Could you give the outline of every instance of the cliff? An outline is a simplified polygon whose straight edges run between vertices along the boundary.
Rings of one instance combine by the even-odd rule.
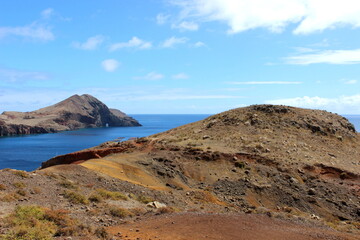
[[[6,136],[41,133],[52,133],[61,131],[72,130],[83,128],[91,128],[108,126],[113,127],[120,127],[141,126],[136,120],[128,116],[124,113],[115,109],[110,109],[103,103],[91,95],[84,94],[80,96],[76,95],[70,97],[54,105],[30,112],[5,112],[0,115],[0,136]]]

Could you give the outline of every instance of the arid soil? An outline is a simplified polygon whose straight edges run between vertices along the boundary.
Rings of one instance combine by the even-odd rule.
[[[53,158],[43,164],[41,169],[25,177],[13,170],[0,171],[0,184],[4,185],[0,195],[4,203],[0,210],[4,216],[12,211],[16,205],[39,205],[49,208],[67,210],[72,217],[79,220],[91,228],[107,227],[107,237],[106,230],[90,231],[80,236],[96,236],[105,239],[114,233],[115,239],[301,239],[359,239],[360,229],[360,137],[352,125],[342,117],[328,112],[269,105],[258,105],[233,110],[212,116],[204,120],[148,137],[121,142],[108,142],[93,148]],[[127,200],[106,198],[95,203],[93,195],[102,193],[100,189],[123,193]],[[66,195],[68,191],[74,191],[89,199],[88,203],[73,203]],[[153,201],[159,202],[159,207],[151,208],[146,204]],[[128,214],[119,214],[113,207],[121,207]],[[17,181],[25,183],[26,187],[19,188]],[[14,199],[7,201],[9,193]]]
[[[181,213],[183,214],[162,215],[149,218],[109,228],[109,232],[114,235],[114,239],[133,240],[188,240],[192,239],[201,240],[272,240],[331,240],[352,240],[359,239],[357,235],[352,234],[340,233],[328,228],[312,226],[304,223],[298,223],[275,219],[262,215],[227,214]]]
[[[83,128],[98,127],[103,127],[107,125],[112,126],[141,126],[137,121],[118,110],[114,109],[110,109],[102,102],[90,95],[84,94],[83,96],[75,95],[54,105],[30,112],[13,112],[9,111],[5,112],[0,115],[0,136],[21,135],[25,134],[46,133],[51,133],[61,131]]]

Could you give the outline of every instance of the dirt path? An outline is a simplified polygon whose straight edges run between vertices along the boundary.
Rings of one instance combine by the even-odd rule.
[[[115,235],[115,239],[134,240],[206,240],[212,239],[215,240],[280,240],[317,240],[321,239],[328,240],[359,240],[360,237],[354,235],[341,233],[329,229],[306,226],[264,216],[256,215],[229,215],[185,213],[187,214],[164,215],[138,221],[134,223],[130,223],[115,227],[110,227],[109,232]]]

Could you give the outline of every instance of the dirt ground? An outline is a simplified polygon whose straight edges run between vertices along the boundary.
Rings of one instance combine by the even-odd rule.
[[[280,220],[261,215],[256,215],[236,214],[238,215],[214,214],[182,213],[184,214],[165,215],[161,215],[114,227],[110,227],[108,231],[115,236],[114,239],[135,240],[206,240],[212,239],[221,240],[275,240],[318,240],[322,239],[331,240],[359,240],[360,236],[344,233],[337,232],[333,230]]]

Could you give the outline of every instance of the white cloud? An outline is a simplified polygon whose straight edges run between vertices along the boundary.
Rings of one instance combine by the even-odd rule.
[[[176,74],[171,77],[174,79],[188,79],[189,77],[187,74],[183,73],[178,73],[180,74]]]
[[[48,74],[40,72],[29,71],[25,71],[14,69],[0,68],[0,81],[9,82],[13,82],[13,83],[17,82],[36,81],[43,80],[47,80],[50,78]]]
[[[164,75],[159,73],[153,72],[151,72],[145,75],[146,76],[134,77],[134,79],[139,80],[159,80],[164,78]]]
[[[3,38],[10,36],[15,36],[28,38],[36,40],[48,41],[56,39],[55,38],[55,37],[50,28],[50,27],[43,26],[38,24],[39,23],[32,23],[32,24],[24,26],[16,27],[0,27],[0,39]]]
[[[178,29],[184,31],[197,31],[199,29],[199,25],[198,24],[194,22],[183,21],[178,24],[172,24],[171,28],[172,27],[174,29]]]
[[[288,57],[284,59],[286,63],[290,64],[301,65],[306,65],[319,63],[336,64],[359,64],[360,62],[360,49],[355,49],[353,50],[331,50],[319,51],[315,53],[305,54],[294,56]]]
[[[284,30],[286,26],[293,24],[297,24],[293,32],[295,34],[308,34],[338,27],[347,26],[360,27],[360,2],[356,0],[264,0],[172,0],[169,2],[182,8],[180,15],[180,19],[190,19],[200,21],[216,21],[225,22],[229,27],[229,33],[237,33],[251,29],[260,28],[265,28],[273,32],[280,32]]]
[[[120,62],[116,61],[118,60],[112,59],[109,59],[102,61],[101,66],[102,64],[103,69],[108,72],[113,72],[118,69],[119,65],[120,67]]]
[[[95,50],[98,46],[102,44],[105,38],[101,35],[97,35],[92,37],[91,37],[87,39],[84,43],[74,42],[73,45],[76,48],[84,50]]]
[[[184,37],[180,38],[174,37],[174,36],[172,37],[167,39],[160,45],[164,48],[171,48],[175,46],[175,45],[182,44],[186,43],[188,40],[188,39]]]
[[[344,83],[347,84],[351,84],[349,85],[355,84],[359,83],[357,82],[359,81],[354,79],[352,80],[345,80]]]
[[[111,45],[109,49],[111,51],[115,51],[119,49],[126,48],[130,48],[145,49],[149,49],[152,47],[152,43],[147,41],[145,41],[135,36],[127,42],[122,42],[116,43]]]
[[[50,8],[48,8],[46,9],[41,12],[41,16],[46,19],[50,18],[54,13],[54,9]]]
[[[334,98],[324,98],[316,96],[314,97],[310,97],[308,96],[284,99],[272,100],[264,101],[268,104],[273,104],[286,105],[305,108],[320,109],[346,114],[360,114],[360,94],[357,95],[349,96],[342,96]]]
[[[203,47],[207,45],[206,44],[200,41],[196,42],[193,46],[197,48]]]
[[[245,82],[228,82],[229,84],[240,85],[293,85],[302,84],[302,82],[294,81],[249,81]]]
[[[170,16],[171,15],[166,15],[161,13],[156,16],[156,20],[157,24],[162,25],[166,23]]]

